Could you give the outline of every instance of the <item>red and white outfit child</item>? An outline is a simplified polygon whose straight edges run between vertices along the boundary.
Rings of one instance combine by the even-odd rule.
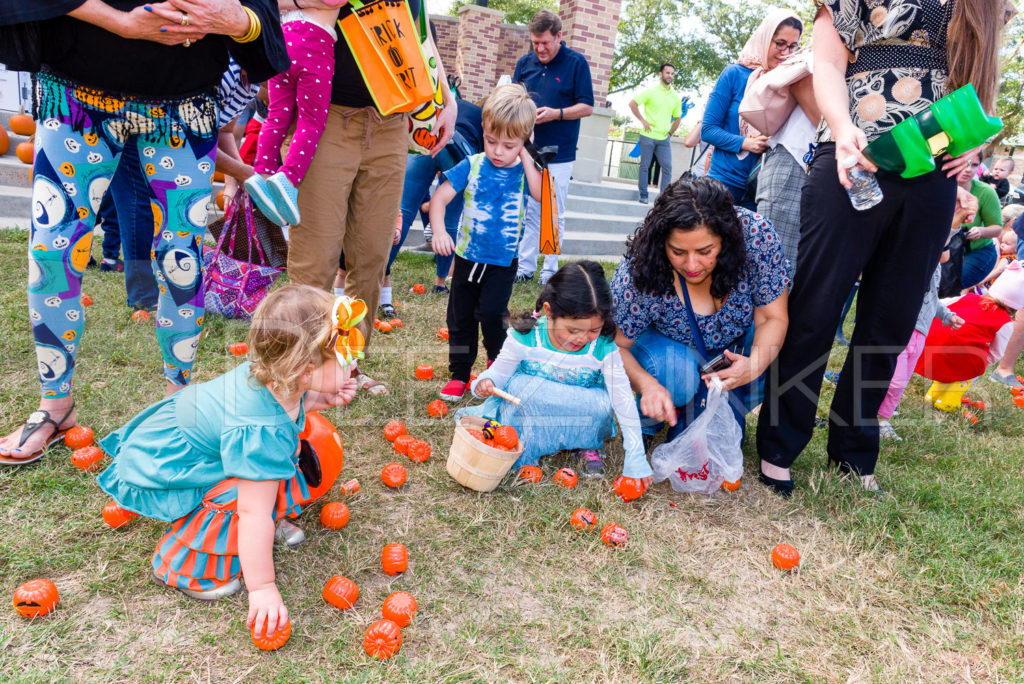
[[[953,320],[953,312],[938,299],[938,291],[941,279],[941,264],[935,270],[929,289],[926,294],[915,325],[915,329],[907,346],[897,358],[895,371],[887,394],[878,411],[881,435],[887,438],[899,439],[892,427],[887,422],[894,413],[913,374],[918,361],[924,350],[926,338],[934,322],[947,326],[951,325]]]
[[[300,10],[287,13],[282,19],[282,27],[291,63],[290,69],[269,79],[269,109],[260,134],[255,169],[256,173],[269,174],[282,171],[296,187],[302,182],[326,125],[335,65],[334,48],[337,36],[333,23],[324,23],[308,13]],[[280,156],[282,144],[293,121],[295,131],[283,165]]]
[[[1001,360],[1013,330],[1012,315],[1005,309],[1018,310],[1024,307],[1024,269],[1019,261],[1013,261],[990,287],[987,297],[972,293],[953,299],[946,300],[950,310],[966,322],[957,330],[933,323],[926,340],[923,352],[915,368],[915,372],[935,381],[928,395],[937,408],[949,411],[959,407],[961,398],[973,379],[983,374],[988,366]]]
[[[297,224],[300,219],[297,201],[297,187],[304,179],[326,125],[335,66],[334,51],[337,34],[334,26],[338,10],[295,10],[284,15],[281,23],[292,67],[268,81],[269,108],[259,136],[254,175],[245,184],[246,189],[260,210],[275,223]],[[281,162],[281,147],[293,122],[295,129],[286,157]]]

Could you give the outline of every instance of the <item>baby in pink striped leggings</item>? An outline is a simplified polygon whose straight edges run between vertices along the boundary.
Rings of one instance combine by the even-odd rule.
[[[259,135],[254,175],[245,182],[245,189],[265,216],[279,225],[299,223],[300,217],[297,201],[297,187],[303,180],[325,127],[330,104],[334,67],[334,45],[337,39],[335,26],[339,9],[302,9],[286,13],[282,19],[282,27],[291,63],[289,70],[269,79],[269,110]],[[281,146],[293,121],[295,131],[285,159],[281,164]],[[337,7],[347,4],[348,0],[322,0],[327,4]]]

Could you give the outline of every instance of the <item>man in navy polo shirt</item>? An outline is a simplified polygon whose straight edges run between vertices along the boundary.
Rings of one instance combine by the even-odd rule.
[[[565,205],[575,157],[581,119],[593,113],[594,97],[589,65],[582,54],[566,46],[561,37],[562,22],[556,13],[541,9],[529,23],[533,51],[518,59],[512,81],[523,84],[538,107],[533,140],[538,148],[553,145],[558,146],[558,152],[548,165],[554,183],[558,208],[559,234],[564,235]],[[540,231],[540,205],[528,197],[525,223],[520,245],[517,283],[533,279],[537,265]],[[558,269],[557,255],[545,258],[540,283],[545,283]]]

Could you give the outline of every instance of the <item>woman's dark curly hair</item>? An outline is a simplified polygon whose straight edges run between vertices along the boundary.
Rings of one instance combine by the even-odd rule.
[[[535,312],[541,312],[545,303],[550,306],[552,318],[561,318],[566,317],[576,319],[598,316],[603,321],[600,335],[611,337],[615,335],[615,326],[612,316],[613,305],[610,287],[605,277],[602,267],[594,261],[584,260],[566,263],[552,276],[542,290],[535,303]],[[511,319],[509,324],[520,333],[530,332],[535,326],[534,312],[526,312]]]
[[[745,269],[746,252],[744,234],[729,191],[720,181],[706,177],[681,178],[668,186],[660,195],[642,223],[627,241],[626,258],[630,260],[629,271],[633,284],[639,291],[649,294],[663,294],[673,289],[674,273],[666,255],[666,242],[673,230],[690,231],[702,225],[721,239],[721,250],[711,277],[711,295],[717,299],[725,299],[739,281]]]

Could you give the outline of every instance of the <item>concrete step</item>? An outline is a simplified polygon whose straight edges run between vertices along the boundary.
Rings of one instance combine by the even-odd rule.
[[[31,185],[30,177],[31,173],[31,166],[23,163],[13,154],[13,144],[12,146],[12,152],[6,155],[0,156],[0,186],[9,186],[29,188]]]
[[[16,228],[27,231],[30,229],[30,220],[27,213],[23,215],[15,216],[8,216],[0,215],[0,229]]]
[[[625,201],[595,198],[569,194],[566,203],[567,216],[574,214],[589,214],[635,220],[637,223],[644,218],[650,209],[650,205],[640,204],[636,199]]]
[[[27,187],[10,186],[0,185],[0,216],[20,216],[29,217],[31,212],[31,198],[32,192],[31,188]]]
[[[630,232],[611,232],[586,230],[583,223],[584,228],[574,229],[569,223],[562,238],[561,251],[564,258],[578,259],[592,257],[615,261],[620,260],[625,251],[625,241]],[[417,220],[410,228],[407,238],[403,246],[403,250],[410,250],[424,243],[421,223]]]
[[[565,231],[579,231],[610,234],[625,237],[632,233],[640,223],[642,219],[599,214],[576,212],[566,212]]]
[[[619,183],[612,181],[603,181],[599,183],[588,183],[574,180],[570,182],[569,196],[585,197],[599,199],[638,203],[639,195],[635,182],[625,183]],[[649,191],[649,197],[652,202],[659,192],[653,187]]]

